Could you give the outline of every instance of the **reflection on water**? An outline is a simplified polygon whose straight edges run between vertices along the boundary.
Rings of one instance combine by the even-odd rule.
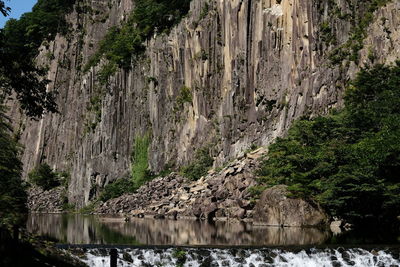
[[[58,239],[60,243],[79,244],[98,244],[149,245],[167,245],[190,246],[200,245],[259,246],[311,245],[324,243],[330,237],[330,233],[311,228],[290,228],[268,227],[257,227],[250,224],[217,222],[213,224],[204,222],[180,220],[176,221],[170,220],[139,219],[133,218],[130,222],[126,222],[94,216],[55,214],[30,214],[27,227],[30,232]]]

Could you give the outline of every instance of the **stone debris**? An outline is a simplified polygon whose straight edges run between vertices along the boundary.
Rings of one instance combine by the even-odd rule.
[[[233,220],[252,221],[256,224],[278,226],[303,226],[320,225],[328,222],[328,217],[319,207],[304,200],[287,198],[287,190],[285,186],[276,186],[265,191],[257,202],[252,201],[249,189],[257,184],[255,178],[254,172],[258,165],[260,158],[266,154],[266,149],[262,148],[247,154],[242,159],[234,161],[220,171],[210,171],[207,176],[197,181],[187,180],[175,172],[166,177],[156,179],[144,185],[134,194],[127,194],[103,203],[97,208],[96,212],[102,214],[124,213],[134,216],[177,219],[184,218],[211,220]]]
[[[132,216],[141,216],[161,218],[165,217],[174,219],[181,218],[224,220],[228,219],[247,220],[251,219],[252,215],[251,211],[254,205],[251,201],[251,196],[248,190],[252,186],[256,185],[254,171],[258,165],[258,160],[262,155],[266,153],[266,149],[262,148],[250,153],[241,159],[233,161],[220,171],[213,170],[209,171],[207,176],[201,178],[197,181],[191,181],[181,176],[177,173],[172,173],[165,177],[155,179],[142,186],[136,193],[130,194],[126,194],[118,198],[109,200],[99,205],[95,212],[101,214],[113,214],[118,213],[129,214]]]
[[[205,176],[196,181],[189,180],[176,173],[172,173],[165,177],[160,177],[150,181],[138,189],[136,193],[125,194],[117,198],[102,202],[97,205],[94,214],[119,214],[129,220],[130,216],[142,218],[147,217],[158,219],[194,219],[227,221],[232,220],[253,222],[258,225],[289,226],[306,226],[319,225],[328,221],[326,214],[316,205],[301,199],[287,198],[287,190],[285,186],[276,186],[265,190],[258,201],[253,200],[249,189],[257,184],[254,173],[258,166],[261,158],[268,152],[263,148],[246,154],[245,156],[230,163],[220,171],[215,170],[211,171]],[[37,212],[62,212],[62,198],[63,188],[58,187],[49,191],[44,191],[38,188],[32,188],[29,192],[29,201],[28,205],[31,210]]]
[[[32,212],[58,213],[63,212],[63,197],[65,194],[65,189],[62,187],[57,187],[47,191],[45,191],[39,187],[33,186],[28,189],[28,204],[27,202],[28,209]]]

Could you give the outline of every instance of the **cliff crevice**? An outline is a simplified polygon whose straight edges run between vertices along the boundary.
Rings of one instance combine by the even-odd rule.
[[[49,66],[48,79],[53,80],[48,89],[58,88],[58,114],[48,114],[39,121],[26,121],[21,140],[25,147],[23,161],[26,173],[41,161],[46,161],[56,169],[68,171],[71,175],[68,193],[70,202],[82,207],[96,196],[104,185],[129,173],[131,152],[135,137],[150,132],[152,138],[149,161],[152,171],[159,172],[168,165],[177,167],[187,164],[192,160],[197,149],[211,145],[216,167],[242,154],[253,145],[264,146],[283,135],[294,120],[304,115],[312,116],[326,113],[333,108],[341,107],[344,88],[360,67],[366,64],[394,62],[399,56],[400,2],[396,0],[390,2],[373,13],[373,21],[368,25],[366,38],[361,39],[363,47],[347,51],[347,43],[356,44],[360,41],[352,38],[356,22],[366,13],[355,1],[243,0],[204,0],[192,1],[189,14],[168,34],[160,34],[147,41],[145,55],[140,59],[133,62],[130,70],[121,69],[103,85],[99,79],[100,66],[92,67],[88,73],[83,73],[83,66],[96,51],[108,28],[125,21],[134,6],[131,0],[119,0],[99,1],[78,1],[72,13],[66,17],[71,29],[65,36],[58,35],[54,41],[41,47],[38,63]],[[189,90],[191,97],[182,102],[182,90]],[[13,116],[18,117],[16,107]]]

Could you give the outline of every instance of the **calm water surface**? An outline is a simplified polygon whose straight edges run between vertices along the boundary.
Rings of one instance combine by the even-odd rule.
[[[31,214],[28,219],[27,227],[30,232],[50,238],[64,244],[93,244],[116,245],[161,245],[184,246],[261,246],[265,247],[272,246],[303,246],[331,244],[376,244],[380,243],[391,244],[399,244],[397,236],[384,237],[364,235],[349,235],[335,236],[330,231],[311,228],[296,228],[260,227],[244,223],[229,223],[221,222],[211,223],[187,220],[161,220],[133,218],[130,222],[125,222],[121,219],[76,214],[72,215],[62,214]]]

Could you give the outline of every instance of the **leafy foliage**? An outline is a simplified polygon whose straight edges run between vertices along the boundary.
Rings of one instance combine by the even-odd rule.
[[[27,211],[25,205],[27,196],[21,180],[22,164],[19,158],[20,148],[17,142],[16,142],[11,134],[10,127],[4,114],[5,111],[3,106],[0,106],[0,227],[5,226],[7,227],[11,225],[23,224],[24,215]]]
[[[3,30],[0,31],[0,85],[2,98],[9,96],[14,91],[18,100],[21,104],[22,109],[30,116],[35,117],[40,116],[47,110],[52,112],[56,112],[55,97],[54,92],[46,92],[46,86],[50,81],[40,78],[45,76],[48,70],[35,66],[35,58],[38,53],[38,49],[44,40],[52,40],[57,32],[66,33],[67,25],[64,16],[71,8],[74,1],[48,0],[39,0],[30,12],[23,14],[19,20],[11,19],[7,22]]]
[[[135,189],[139,188],[142,185],[147,181],[151,180],[153,177],[149,170],[148,157],[148,153],[150,142],[150,138],[148,134],[142,136],[136,136],[131,159],[132,160],[131,171],[133,185]]]
[[[184,86],[180,88],[180,93],[178,96],[176,100],[176,104],[181,110],[183,107],[184,103],[192,103],[192,93],[190,88],[188,87]]]
[[[263,163],[259,172],[261,185],[271,186],[278,184],[287,184],[292,196],[298,196],[315,200],[322,204],[331,214],[342,217],[355,223],[378,221],[382,223],[394,221],[400,210],[400,141],[400,61],[394,66],[388,66],[378,65],[372,68],[366,68],[359,73],[346,93],[345,102],[345,108],[339,112],[334,112],[328,116],[311,119],[304,118],[296,122],[290,130],[287,137],[279,139],[270,147],[269,157]]]
[[[175,249],[172,254],[172,257],[176,259],[176,266],[179,267],[184,266],[185,263],[187,259],[187,252],[185,250],[179,249]]]
[[[184,15],[188,12],[189,8],[190,0],[136,0],[135,7],[132,13],[124,24],[120,27],[111,27],[102,41],[101,41],[99,49],[86,65],[83,71],[87,71],[92,67],[98,64],[102,58],[107,60],[107,62],[100,71],[100,80],[103,84],[118,68],[130,68],[132,58],[141,55],[144,51],[143,42],[154,34],[166,32],[173,26],[181,20]]]
[[[44,190],[49,190],[60,185],[60,183],[58,179],[57,180],[57,175],[51,168],[48,164],[45,163],[40,165],[28,174],[30,182],[40,187]]]
[[[105,186],[98,200],[105,201],[114,198],[116,198],[126,193],[135,192],[137,189],[148,181],[149,181],[156,177],[150,172],[149,167],[148,160],[149,146],[151,141],[149,133],[142,136],[138,135],[135,138],[134,144],[131,157],[131,179],[123,178],[117,180]]]
[[[99,200],[104,201],[104,202],[110,199],[116,198],[126,193],[135,191],[132,189],[135,189],[134,188],[132,180],[121,178],[123,179],[119,179],[114,182],[107,185],[105,187],[99,198]]]
[[[3,16],[8,16],[8,15],[11,10],[11,8],[6,6],[4,2],[5,1],[0,1],[0,14],[1,12]]]
[[[350,14],[341,14],[340,9],[336,5],[336,8],[331,8],[336,12],[330,15],[330,21],[334,21],[333,17],[339,15],[339,19],[350,19],[351,25],[351,34],[349,40],[340,46],[331,51],[329,55],[329,58],[333,64],[341,64],[346,59],[358,63],[359,59],[359,52],[363,47],[363,42],[367,35],[368,26],[374,21],[374,12],[389,2],[391,0],[365,0],[361,1],[357,1],[353,4],[348,1],[350,8]],[[333,29],[327,20],[321,24],[320,32],[322,39],[328,44],[336,42],[336,38],[332,31]],[[328,1],[328,4],[336,3],[333,1]],[[323,5],[327,2],[320,1]]]
[[[196,151],[196,155],[194,161],[189,165],[182,168],[182,175],[192,180],[197,180],[203,176],[207,174],[208,170],[212,167],[214,159],[210,156],[210,151],[209,147],[205,147],[201,148]]]

